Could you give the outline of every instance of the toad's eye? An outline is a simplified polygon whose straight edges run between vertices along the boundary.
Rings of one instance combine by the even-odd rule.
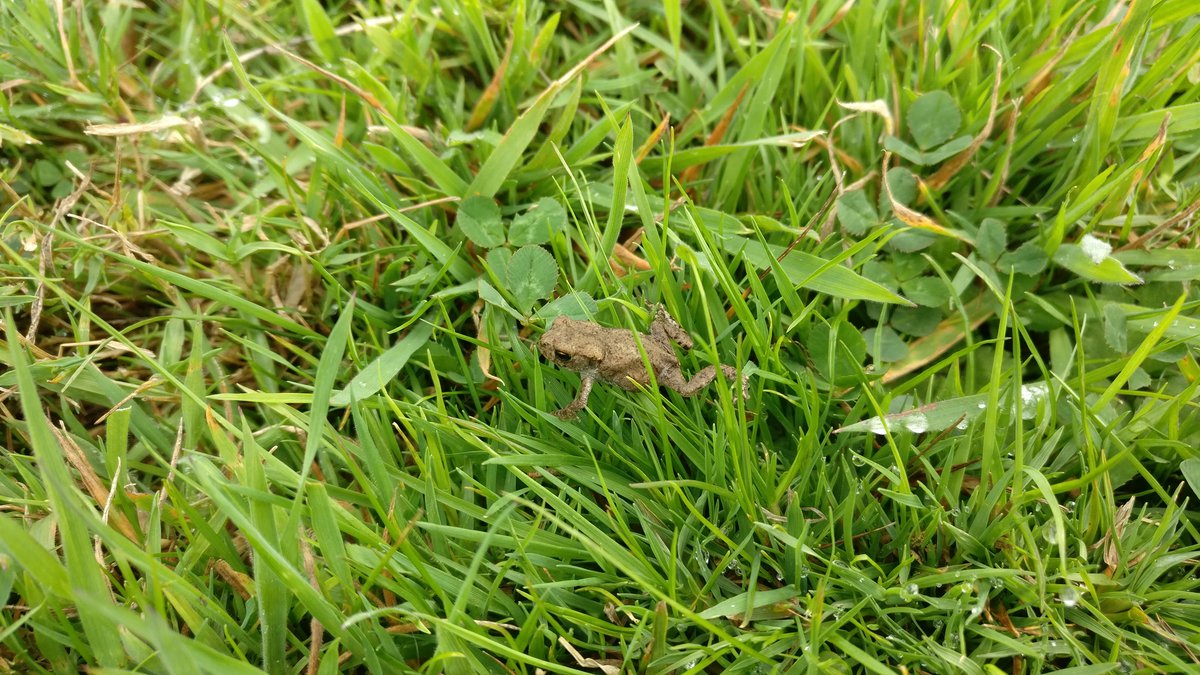
[[[554,355],[555,360],[559,362],[566,362],[570,360],[570,355],[563,351],[559,350],[555,350]]]

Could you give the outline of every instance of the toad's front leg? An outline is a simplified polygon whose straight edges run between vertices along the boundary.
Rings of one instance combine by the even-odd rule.
[[[569,404],[565,407],[552,413],[557,417],[561,419],[571,419],[576,417],[577,413],[585,407],[588,401],[593,384],[595,380],[595,374],[590,372],[581,372],[581,388],[576,398]]]
[[[650,326],[651,335],[662,344],[668,345],[669,341],[673,341],[685,350],[690,350],[693,346],[693,341],[691,337],[666,311],[663,305],[656,304],[651,306],[655,315]]]

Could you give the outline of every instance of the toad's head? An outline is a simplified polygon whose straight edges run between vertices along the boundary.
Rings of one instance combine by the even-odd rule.
[[[563,317],[557,317],[538,342],[538,349],[547,360],[561,367],[577,371],[595,369],[603,360],[605,352],[601,329],[595,324]]]

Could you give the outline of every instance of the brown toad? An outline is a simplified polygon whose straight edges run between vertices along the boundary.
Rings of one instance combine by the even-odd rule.
[[[586,405],[594,382],[598,378],[629,390],[636,390],[639,386],[649,386],[650,378],[634,332],[625,329],[607,328],[591,322],[581,321],[559,316],[542,336],[537,347],[545,358],[558,366],[578,372],[581,377],[581,388],[575,400],[553,414],[564,419],[571,419]],[[672,345],[672,340],[686,350],[693,346],[692,337],[658,305],[648,334],[640,334],[641,344],[659,386],[666,387],[685,396],[694,396],[715,378],[716,366],[708,365],[689,379],[684,376]],[[732,381],[737,379],[737,369],[727,365],[719,365],[725,377]],[[742,397],[748,398],[746,380],[741,380]]]

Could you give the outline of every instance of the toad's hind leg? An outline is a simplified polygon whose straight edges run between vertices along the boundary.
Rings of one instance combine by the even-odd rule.
[[[678,381],[673,383],[660,379],[660,383],[678,392],[684,396],[693,396],[697,394],[715,379],[716,373],[716,366],[710,365],[700,370],[689,380],[685,380],[679,371],[672,371]],[[748,386],[744,377],[739,380],[736,369],[727,365],[719,365],[725,378],[732,382],[740,382],[741,388],[741,394],[744,399],[748,399]]]
[[[686,350],[693,348],[693,341],[691,337],[666,311],[662,304],[654,305],[655,316],[650,326],[650,331],[653,338],[664,345],[673,341]]]

